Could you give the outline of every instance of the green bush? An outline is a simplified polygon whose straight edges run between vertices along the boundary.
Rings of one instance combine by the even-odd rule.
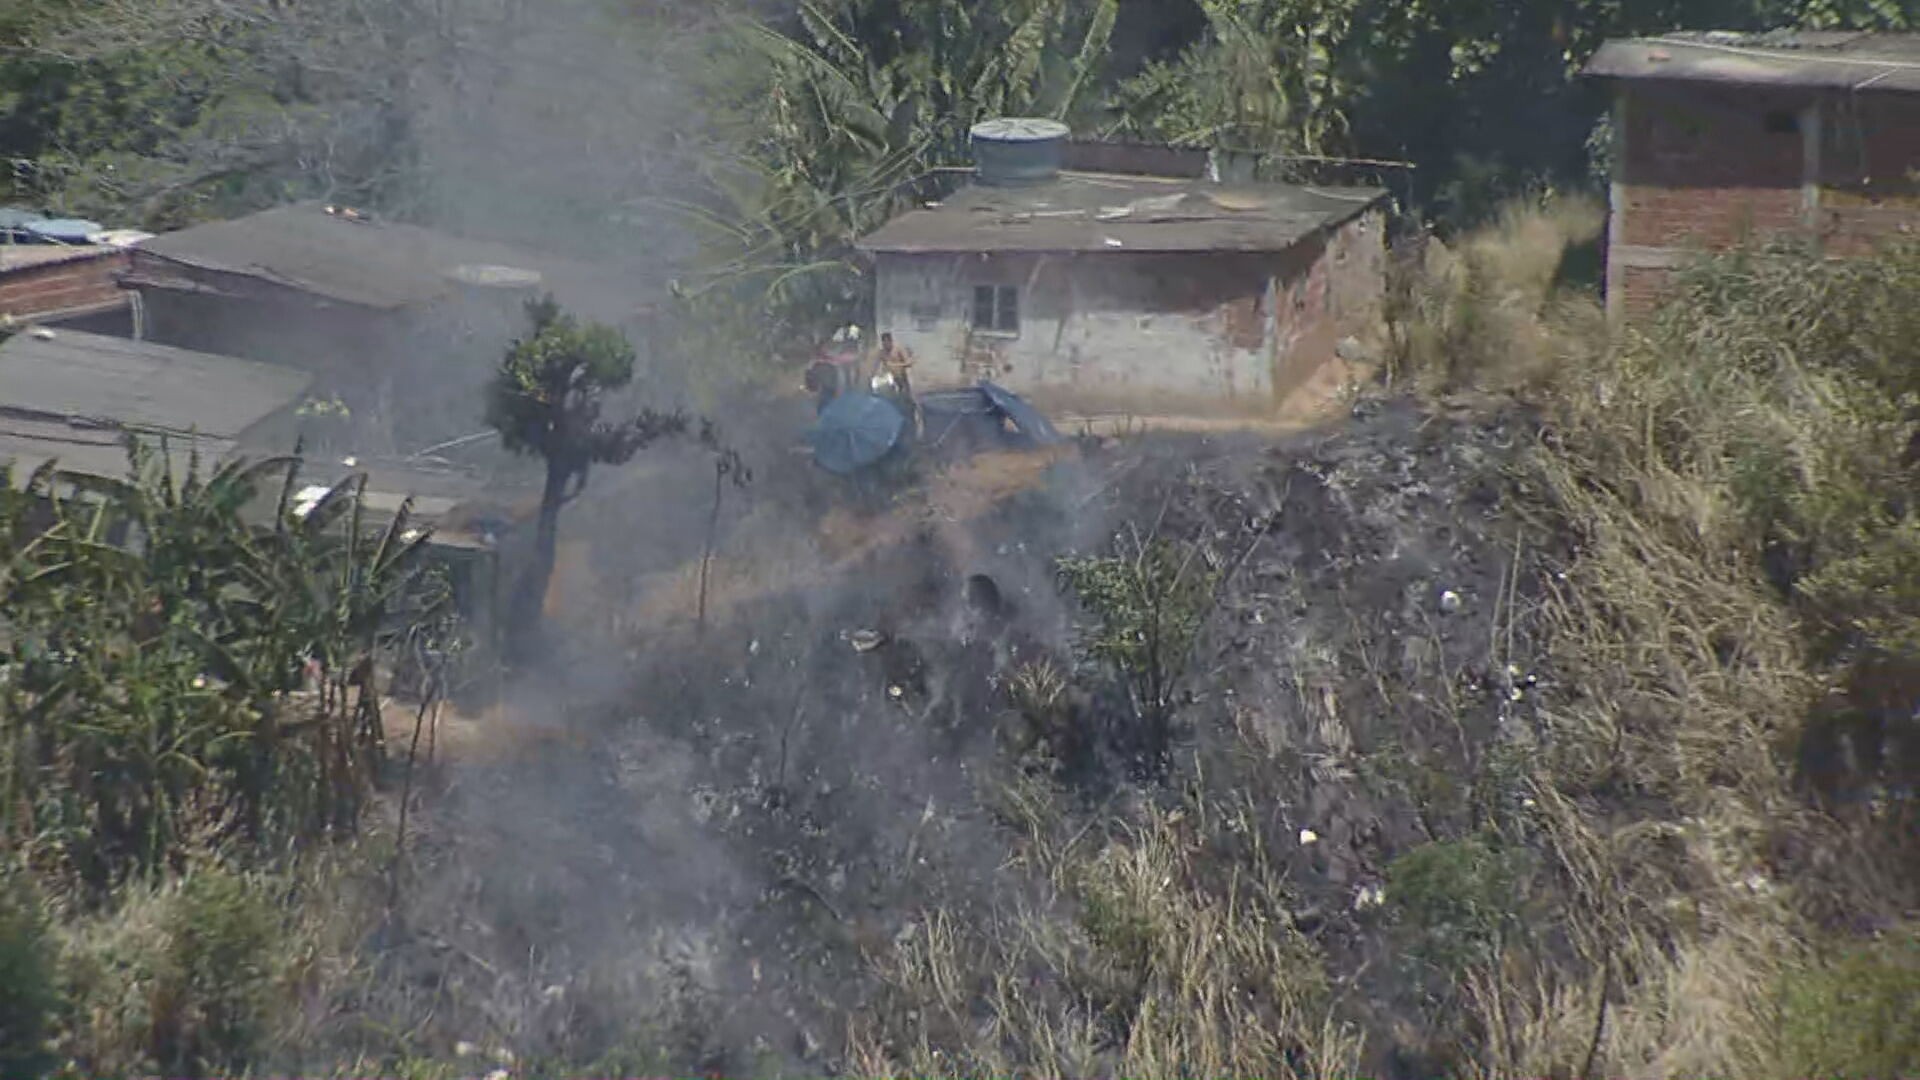
[[[1160,538],[1121,537],[1111,555],[1061,558],[1057,569],[1066,586],[1092,618],[1080,628],[1079,647],[1084,658],[1109,668],[1126,690],[1137,722],[1140,754],[1156,769],[1164,768],[1171,743],[1171,726],[1180,682],[1187,672],[1193,646],[1212,601],[1217,575],[1196,547],[1181,548]]]
[[[1511,856],[1478,837],[1424,844],[1399,856],[1388,867],[1387,898],[1401,930],[1408,938],[1407,956],[1426,974],[1450,979],[1469,964],[1492,956],[1501,929],[1514,915],[1513,897],[1520,878]]]
[[[248,1065],[261,1044],[269,1021],[283,1000],[275,991],[279,955],[291,949],[277,910],[284,897],[273,878],[240,873],[206,862],[162,886],[135,884],[120,889],[109,909],[76,919],[64,927],[60,978],[70,1009],[60,1049],[78,1067],[95,1076],[159,1070],[176,1075]]]
[[[0,1080],[43,1075],[52,1062],[46,1043],[61,999],[55,981],[55,953],[41,899],[26,876],[9,871],[0,873]]]
[[[1781,988],[1780,1058],[1781,1076],[1832,1078],[1888,1078],[1920,1075],[1920,931],[1910,931],[1898,939],[1850,947],[1831,960],[1796,971]]]
[[[134,443],[126,481],[68,476],[76,492],[63,495],[49,467],[27,478],[25,495],[0,497],[0,537],[11,557],[0,569],[0,825],[32,840],[44,855],[37,869],[79,884],[89,902],[101,900],[129,878],[156,879],[183,866],[187,852],[211,836],[238,851],[274,850],[355,828],[384,755],[378,668],[425,635],[443,633],[448,596],[418,559],[427,531],[410,528],[406,507],[379,533],[363,524],[363,475],[342,481],[303,514],[294,509],[296,462],[231,463],[206,472],[194,458],[183,481],[168,474],[168,447]],[[273,527],[257,527],[245,508],[266,503],[277,485],[280,514]]]
[[[157,1010],[156,1057],[169,1068],[242,1061],[256,1044],[264,1020],[279,925],[272,897],[255,880],[211,866],[187,877],[165,918],[168,946],[155,996],[165,1008]]]

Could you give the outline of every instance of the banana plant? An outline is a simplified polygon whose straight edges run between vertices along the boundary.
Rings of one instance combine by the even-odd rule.
[[[172,448],[132,442],[127,476],[110,480],[42,468],[0,499],[0,532],[11,554],[0,572],[0,796],[0,829],[33,858],[100,895],[127,877],[165,872],[198,845],[268,853],[355,827],[383,760],[380,669],[407,637],[448,631],[449,597],[419,558],[428,533],[412,526],[406,506],[381,531],[365,528],[362,475],[344,480],[303,517],[291,512],[298,458],[226,463],[209,471],[191,450],[181,471]],[[246,512],[277,472],[282,481],[272,521],[260,526]]]

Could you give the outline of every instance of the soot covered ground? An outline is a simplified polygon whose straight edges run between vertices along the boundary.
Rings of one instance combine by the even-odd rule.
[[[524,1059],[590,1060],[644,1049],[655,1066],[739,1073],[840,1070],[849,1025],[876,993],[872,961],[931,911],[979,912],[1045,892],[1010,860],[1014,840],[992,812],[985,788],[1009,770],[1007,681],[1020,665],[1044,658],[1072,667],[1074,607],[1057,589],[1055,557],[1099,549],[1128,524],[1199,549],[1227,577],[1188,674],[1172,788],[1198,783],[1261,807],[1261,842],[1283,860],[1297,906],[1291,917],[1350,983],[1348,1018],[1365,1027],[1384,1071],[1392,1070],[1397,1016],[1417,1006],[1388,929],[1367,901],[1396,853],[1474,828],[1505,733],[1525,725],[1553,682],[1529,651],[1528,614],[1554,553],[1526,549],[1510,507],[1518,448],[1533,435],[1523,419],[1436,415],[1393,403],[1375,406],[1339,432],[1286,439],[1159,435],[1083,446],[1046,470],[1041,483],[967,519],[908,491],[893,508],[901,537],[824,576],[769,590],[704,629],[644,627],[610,672],[601,652],[591,694],[563,710],[568,737],[495,762],[444,764],[427,808],[420,886],[410,893],[406,965],[419,992],[395,1005],[429,1042],[494,1041]],[[1092,683],[1075,701],[1097,752],[1062,783],[1068,805],[1095,824],[1141,793],[1101,734],[1111,710]]]

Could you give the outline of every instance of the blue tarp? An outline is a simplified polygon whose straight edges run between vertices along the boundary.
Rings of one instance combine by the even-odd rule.
[[[1038,445],[1050,445],[1060,441],[1061,437],[1047,418],[1025,400],[989,381],[982,380],[978,385],[980,389],[1000,412],[1007,417],[1016,431]]]
[[[818,464],[835,474],[846,475],[879,461],[897,446],[905,426],[905,416],[892,402],[871,393],[853,392],[836,397],[820,414],[808,437]]]

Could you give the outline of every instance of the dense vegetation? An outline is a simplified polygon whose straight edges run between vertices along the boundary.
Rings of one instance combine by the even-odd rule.
[[[86,1069],[199,1068],[248,1046],[241,1019],[264,1008],[252,983],[274,940],[278,916],[243,876],[290,866],[318,843],[355,834],[389,762],[383,705],[393,669],[453,645],[445,588],[419,560],[426,533],[410,526],[405,508],[377,531],[362,522],[362,476],[344,481],[309,506],[294,506],[298,464],[282,459],[210,470],[176,448],[134,442],[125,482],[60,473],[51,465],[17,479],[0,467],[0,539],[8,556],[0,571],[0,833],[7,840],[0,959],[1,1062],[27,1076],[60,1049]],[[41,905],[51,903],[78,922],[95,913],[110,923],[153,894],[178,904],[168,957],[69,955],[56,971]],[[129,1042],[100,1041],[104,1018],[85,1009],[135,1010],[109,1025]],[[116,964],[185,966],[155,972],[149,985]]]

